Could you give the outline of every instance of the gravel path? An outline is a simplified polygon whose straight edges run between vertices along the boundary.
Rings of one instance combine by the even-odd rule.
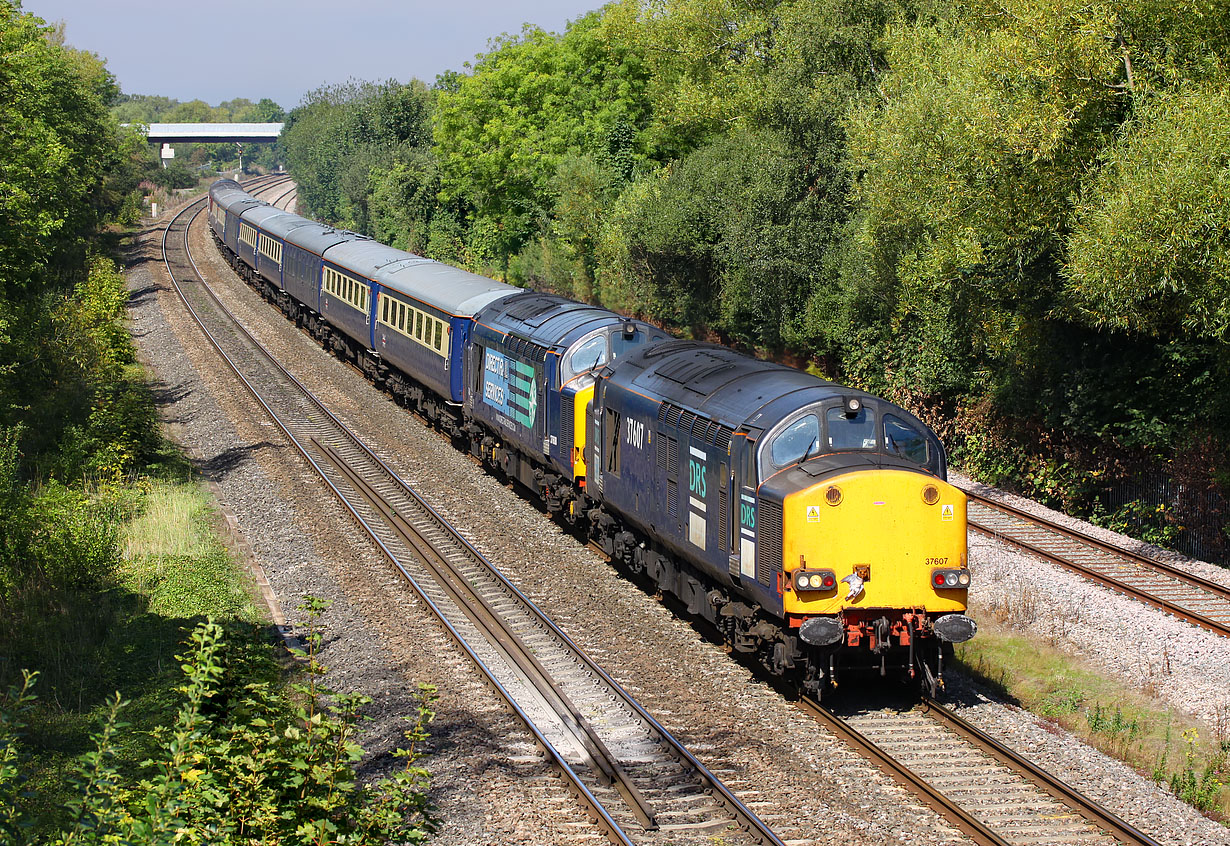
[[[502,485],[315,345],[231,275],[201,228],[193,241],[204,272],[216,274],[236,315],[416,487],[619,681],[768,821],[797,828],[804,812],[807,842],[855,844],[960,843],[964,839],[804,716],[669,610],[627,582],[548,520],[532,504]],[[399,584],[251,402],[229,379],[166,283],[160,265],[137,263],[130,272],[134,334],[156,377],[158,395],[170,428],[214,483],[291,618],[305,593],[332,599],[324,661],[331,666],[331,684],[373,695],[370,770],[385,768],[418,681],[437,683],[441,696],[425,763],[434,774],[433,794],[447,820],[439,844],[566,843],[584,841],[556,781],[526,751],[525,736],[458,659],[456,650]],[[1121,766],[1022,713],[964,691],[973,711],[1012,744],[1039,731],[1051,739],[1039,746],[1058,757],[1053,767],[1088,782],[1090,794],[1165,843],[1230,843],[1230,835]],[[981,599],[990,588],[993,555],[978,548],[974,560]],[[646,842],[713,843],[712,832],[666,832]]]

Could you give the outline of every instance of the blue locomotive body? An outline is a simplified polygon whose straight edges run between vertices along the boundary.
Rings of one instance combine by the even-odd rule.
[[[465,409],[474,419],[500,433],[517,455],[498,456],[505,472],[520,478],[520,458],[549,467],[554,475],[570,483],[584,476],[582,454],[585,442],[583,410],[592,393],[592,373],[635,347],[665,338],[664,333],[642,322],[626,320],[609,311],[548,294],[526,293],[518,297],[492,303],[476,314],[466,366],[473,379]]]

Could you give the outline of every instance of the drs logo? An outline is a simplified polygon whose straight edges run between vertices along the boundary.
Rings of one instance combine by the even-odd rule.
[[[741,503],[740,516],[740,522],[742,526],[751,529],[755,530],[755,511],[753,506],[746,503]]]
[[[705,467],[703,463],[699,463],[693,460],[689,459],[689,489],[691,493],[702,499],[706,497],[707,492],[705,474]]]

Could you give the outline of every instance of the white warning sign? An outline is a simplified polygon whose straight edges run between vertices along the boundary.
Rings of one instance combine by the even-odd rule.
[[[944,522],[950,522],[954,520],[955,511],[953,504],[946,504],[942,506],[941,519]]]
[[[813,505],[811,506],[807,506],[806,516],[807,522],[820,522],[820,510],[819,506]]]

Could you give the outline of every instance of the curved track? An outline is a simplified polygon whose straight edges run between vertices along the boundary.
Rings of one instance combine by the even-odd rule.
[[[782,841],[485,559],[238,325],[201,279],[187,246],[187,229],[205,207],[203,199],[181,211],[168,226],[163,239],[164,260],[181,299],[219,353],[276,424],[442,624],[490,685],[525,725],[538,746],[585,805],[587,815],[612,843],[632,844],[630,831],[688,829],[749,842],[781,845]]]
[[[1159,846],[1155,841],[1062,782],[1045,772],[930,698],[924,696],[921,707],[908,710],[877,710],[842,716],[810,700],[802,700],[800,707],[827,727],[939,813],[980,846],[1023,846],[1030,844],[1089,846],[1118,843],[1127,846]]]
[[[1051,561],[1093,580],[1223,636],[1230,637],[1230,589],[1177,568],[1105,542],[967,490],[969,498],[969,527],[986,536],[1006,542]]]

